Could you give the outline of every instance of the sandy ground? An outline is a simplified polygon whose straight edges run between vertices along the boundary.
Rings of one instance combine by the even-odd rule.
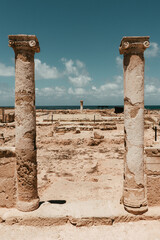
[[[115,201],[120,201],[122,195],[123,179],[123,157],[124,153],[123,136],[123,114],[114,114],[113,110],[102,111],[86,111],[82,114],[75,111],[51,112],[37,112],[37,151],[38,173],[38,190],[41,201],[54,200],[64,200],[68,202],[95,200],[101,199]],[[79,228],[69,225],[57,227],[50,227],[40,228],[17,226],[6,226],[0,225],[0,239],[69,239],[120,239],[139,239],[160,240],[160,222],[157,221],[147,222],[127,223],[116,224],[112,226],[83,227]],[[145,116],[145,146],[153,146],[159,143],[159,137],[157,142],[154,141],[154,133],[153,126],[159,124],[159,111],[146,111]],[[11,127],[1,126],[0,130],[4,135],[5,140],[1,146],[14,146],[15,128]],[[107,130],[105,126],[116,126],[118,129]],[[53,119],[53,123],[51,123],[50,119]],[[93,122],[95,118],[97,122]]]
[[[67,225],[50,227],[38,227],[16,226],[6,226],[0,225],[0,239],[3,240],[29,240],[27,239],[34,240],[85,240],[83,239],[92,240],[134,240],[132,239],[141,240],[160,240],[160,221],[140,221],[142,222],[128,223],[118,223],[112,226],[101,226],[85,227],[77,228],[71,225]]]

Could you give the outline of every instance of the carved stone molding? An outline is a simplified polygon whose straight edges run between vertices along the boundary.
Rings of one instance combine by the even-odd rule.
[[[39,51],[40,53],[40,49],[38,40],[36,36],[34,35],[10,35],[8,36],[9,40],[9,47],[11,47],[15,50],[30,50],[38,53]]]
[[[149,36],[144,36],[146,37],[123,37],[121,41],[121,43],[119,49],[120,54],[127,54],[132,53],[132,54],[144,52],[146,48],[148,48],[150,45],[149,40]]]

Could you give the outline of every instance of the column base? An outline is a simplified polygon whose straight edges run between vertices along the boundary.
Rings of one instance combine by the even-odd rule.
[[[23,212],[28,212],[33,211],[37,209],[38,209],[39,205],[39,198],[35,199],[31,200],[33,201],[22,201],[18,200],[16,206],[17,209]]]
[[[148,211],[148,206],[135,207],[131,207],[127,206],[124,205],[124,209],[128,212],[135,215],[140,215]]]
[[[124,208],[126,211],[135,215],[140,215],[148,211],[148,205],[145,190],[144,186],[143,188],[134,188],[136,189],[128,188],[124,188],[123,195],[124,198],[123,199]]]

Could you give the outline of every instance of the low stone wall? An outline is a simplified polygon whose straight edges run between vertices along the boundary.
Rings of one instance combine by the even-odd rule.
[[[15,207],[16,201],[16,187],[15,170],[16,166],[15,149],[14,147],[1,147],[0,150],[0,207],[6,207],[8,208]]]
[[[147,192],[148,206],[160,206],[160,148],[154,147],[147,147],[149,148],[145,148],[145,167],[147,186]]]

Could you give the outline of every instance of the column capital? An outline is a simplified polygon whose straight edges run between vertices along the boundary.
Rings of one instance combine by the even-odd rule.
[[[34,35],[26,35],[20,34],[18,35],[10,35],[8,36],[9,42],[9,47],[11,47],[15,50],[30,50],[37,53],[40,52],[40,49],[38,40],[36,36]]]
[[[119,50],[120,54],[127,54],[131,53],[133,54],[137,53],[141,53],[145,51],[145,49],[149,47],[150,46],[149,39],[151,37],[147,36],[130,36],[128,37],[123,37],[120,44]]]

